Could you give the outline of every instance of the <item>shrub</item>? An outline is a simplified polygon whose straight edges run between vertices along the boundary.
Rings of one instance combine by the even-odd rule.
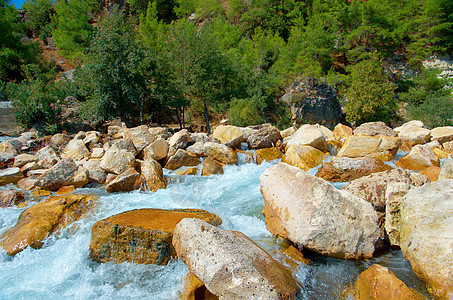
[[[232,100],[230,104],[230,108],[228,111],[228,115],[231,121],[231,123],[237,126],[246,126],[259,124],[263,123],[263,119],[260,113],[258,100],[256,96],[248,99],[236,99]]]

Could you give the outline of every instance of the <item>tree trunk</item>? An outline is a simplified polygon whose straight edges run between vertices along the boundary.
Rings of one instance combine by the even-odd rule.
[[[180,113],[178,108],[175,108],[176,112],[176,115],[180,128],[181,131],[183,128],[183,123],[181,122]]]
[[[207,133],[208,135],[212,133],[211,132],[209,122],[209,117],[208,112],[207,103],[206,99],[203,99],[205,114],[206,125]]]

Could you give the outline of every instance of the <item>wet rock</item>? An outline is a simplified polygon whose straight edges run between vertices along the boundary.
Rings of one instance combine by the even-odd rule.
[[[14,167],[18,167],[20,168],[26,164],[32,162],[37,162],[38,160],[36,156],[35,155],[25,154],[19,154],[19,155],[15,157],[14,163]]]
[[[417,145],[412,148],[410,152],[402,158],[397,161],[396,164],[400,168],[412,170],[422,170],[427,168],[431,166],[440,166],[440,161],[431,149],[431,148],[426,145]]]
[[[218,300],[219,298],[210,292],[206,287],[194,274],[188,273],[187,277],[186,277],[183,291],[180,298],[182,300]]]
[[[8,255],[14,255],[23,250],[29,246],[35,249],[42,248],[45,238],[50,234],[58,233],[62,229],[68,226],[74,222],[84,217],[91,209],[94,205],[97,199],[96,197],[87,195],[70,195],[68,196],[52,196],[42,202],[36,204],[22,212],[13,228],[5,232],[0,239],[0,244],[6,251]]]
[[[350,127],[340,123],[336,125],[334,129],[334,136],[336,140],[341,141],[342,141],[349,137],[353,135],[353,129]]]
[[[392,170],[376,173],[363,177],[354,180],[341,189],[347,191],[372,204],[375,209],[380,212],[384,212],[386,203],[385,194],[388,184],[398,182],[402,182],[408,184],[413,187],[417,187],[429,182],[429,178],[426,176],[421,177],[404,170],[394,169]]]
[[[151,209],[139,209],[121,213],[96,222],[93,226],[91,231],[90,256],[93,260],[100,262],[110,262],[119,263],[128,262],[144,264],[156,264],[160,265],[167,264],[171,257],[176,257],[176,253],[172,244],[173,232],[176,225],[184,218],[198,218],[215,225],[220,225],[221,221],[219,217],[204,210],[194,209],[177,209],[173,210]]]
[[[204,161],[202,165],[202,176],[208,176],[218,174],[223,174],[223,170],[222,166],[219,162],[212,158],[208,156]]]
[[[353,135],[345,140],[343,147],[340,150],[337,155],[339,157],[362,158],[372,158],[387,161],[389,161],[393,159],[401,143],[400,138],[393,137],[380,135],[375,136],[361,135]]]
[[[433,182],[438,180],[441,170],[441,168],[436,166],[432,166],[420,171],[419,174],[429,177],[430,181]],[[444,179],[446,179],[445,177]]]
[[[247,139],[247,143],[250,149],[254,149],[269,148],[274,147],[278,141],[282,139],[280,133],[280,132],[277,128],[273,126],[267,125],[254,132],[249,135]]]
[[[190,138],[190,135],[187,129],[182,129],[174,134],[170,139],[169,142],[169,148],[172,148],[176,150],[181,149],[186,147],[188,142]]]
[[[323,157],[324,159],[325,154],[319,150],[313,147],[309,146],[304,146],[293,144],[287,150],[281,161],[293,166],[297,167],[305,171],[315,167],[322,163]]]
[[[127,137],[129,137],[132,141],[134,145],[137,150],[137,152],[140,152],[151,143],[154,141],[154,138],[149,131],[149,129],[146,125],[142,125],[140,126],[128,129],[125,132]]]
[[[366,270],[360,273],[355,284],[352,288],[350,292],[355,299],[360,300],[372,300],[389,299],[408,300],[422,300],[427,298],[416,292],[415,292],[405,285],[402,281],[398,279],[392,271],[387,268],[377,264],[374,264]]]
[[[59,195],[67,195],[71,193],[75,190],[75,187],[71,185],[70,186],[66,186],[62,187],[56,191],[56,194]]]
[[[91,155],[90,151],[88,149],[85,145],[83,141],[78,139],[74,139],[70,141],[69,142],[64,149],[62,154],[61,155],[62,158],[71,158],[76,161],[79,161],[85,158],[89,158]]]
[[[114,173],[118,175],[131,168],[135,168],[135,155],[131,153],[126,150],[120,149],[117,145],[113,145],[113,146],[109,148],[101,160],[100,167],[108,172]]]
[[[236,164],[238,163],[238,159],[237,154],[232,148],[226,146],[226,145],[210,142],[206,142],[203,146],[203,151],[206,156],[209,156],[214,159],[224,164]]]
[[[101,184],[105,183],[107,175],[106,171],[100,167],[100,160],[90,160],[88,161],[83,163],[83,167],[87,170],[88,174],[88,181],[93,182]]]
[[[5,142],[0,143],[0,163],[2,164],[6,164],[12,162],[17,155],[18,155],[18,151],[16,149],[9,141],[5,141]]]
[[[21,204],[25,201],[24,196],[24,194],[20,191],[16,189],[4,189],[0,190],[0,207],[8,207]]]
[[[35,155],[38,159],[38,163],[41,167],[45,169],[49,169],[57,163],[60,159],[58,155],[56,153],[50,146],[46,146],[38,151]]]
[[[385,136],[396,137],[399,135],[394,130],[389,127],[383,122],[379,121],[380,122],[370,122],[362,124],[353,131],[354,135],[359,135],[359,134],[371,136],[383,135]]]
[[[228,147],[237,148],[241,145],[240,144],[246,140],[244,136],[243,129],[239,127],[228,125],[221,125],[217,127],[216,128],[213,133],[213,138],[216,139],[219,143],[224,144]]]
[[[159,138],[158,138],[147,146],[147,147],[143,149],[143,159],[152,159],[158,161],[166,157],[167,157],[169,146],[168,148],[168,144],[165,139]]]
[[[429,142],[431,134],[430,130],[426,128],[423,122],[414,120],[406,123],[399,127],[394,129],[398,134],[402,141],[401,150],[405,151],[409,151],[414,146],[420,144],[424,144]]]
[[[184,166],[188,166],[189,167],[199,165],[200,161],[196,155],[181,149],[179,149],[167,162],[165,166],[165,168],[171,170],[175,170],[180,168]]]
[[[410,262],[413,270],[420,278],[426,282],[429,293],[436,299],[449,299],[453,298],[453,264],[452,254],[453,236],[453,179],[446,179],[426,184],[422,187],[410,190],[404,198],[404,202],[401,209],[401,221],[400,244],[404,257]]]
[[[184,176],[185,175],[197,175],[198,173],[198,168],[196,167],[192,167],[190,168],[179,170],[175,172],[176,174]]]
[[[241,232],[225,230],[215,227],[201,220],[185,218],[174,229],[173,244],[179,257],[188,267],[190,272],[202,281],[210,291],[221,299],[295,299],[298,287],[289,270],[277,262],[267,253]]]
[[[108,193],[119,192],[127,192],[135,190],[140,189],[142,185],[142,179],[139,173],[133,169],[128,169],[114,178],[113,180],[107,183],[107,179],[105,187]]]
[[[431,140],[433,141],[437,141],[441,144],[448,142],[453,140],[453,126],[447,126],[443,127],[438,127],[431,130]]]
[[[450,159],[446,159],[442,165],[441,171],[440,171],[438,179],[440,180],[443,179],[453,179],[453,158],[448,158]]]
[[[156,161],[152,159],[146,159],[141,165],[141,174],[144,178],[149,190],[154,192],[160,189],[165,189],[167,185],[166,181],[163,174],[162,166]]]
[[[292,145],[306,146],[310,146],[315,148],[323,152],[329,152],[329,147],[328,147],[326,138],[321,131],[319,125],[311,125],[307,124],[302,126],[292,135],[288,137],[284,140],[284,144],[288,147]]]
[[[282,153],[278,148],[274,147],[270,148],[268,148],[260,149],[256,151],[256,160],[257,164],[261,164],[264,161],[270,161],[282,158],[283,154]]]
[[[264,198],[264,207],[263,212],[268,230],[274,235],[288,239],[297,245],[329,256],[345,259],[356,259],[371,258],[375,249],[375,243],[379,237],[378,216],[370,204],[349,192],[338,190],[330,184],[322,179],[307,174],[299,169],[283,163],[279,163],[266,170],[260,177],[261,185],[261,192]]]
[[[35,184],[39,187],[50,190],[57,190],[62,187],[69,185],[73,185],[78,188],[82,187],[88,183],[88,173],[85,168],[79,166],[70,158],[65,158],[59,162],[54,166],[50,169],[46,170],[38,179]]]
[[[361,177],[369,175],[373,173],[381,172],[394,169],[380,160],[372,159],[357,159],[345,157],[335,157],[330,163],[326,163],[322,164],[318,170],[316,176],[322,178],[327,181],[336,182],[346,182],[354,180]]]

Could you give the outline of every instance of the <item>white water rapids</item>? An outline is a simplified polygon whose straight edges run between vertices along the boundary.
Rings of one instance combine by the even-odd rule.
[[[43,248],[38,250],[28,248],[14,257],[8,257],[4,251],[0,249],[0,299],[178,299],[187,273],[187,268],[184,263],[177,259],[170,262],[167,266],[143,265],[124,263],[119,265],[112,263],[99,264],[91,261],[89,255],[90,231],[95,221],[129,210],[143,208],[159,208],[163,209],[186,208],[200,208],[216,214],[223,220],[222,228],[241,231],[278,259],[280,254],[278,242],[267,230],[261,213],[264,203],[260,190],[259,176],[272,164],[265,162],[261,165],[245,164],[224,167],[225,174],[207,177],[197,176],[179,176],[167,171],[166,175],[176,178],[177,182],[170,184],[167,189],[154,192],[139,192],[107,194],[103,188],[92,188],[78,189],[76,193],[100,195],[99,205],[88,217],[79,221],[56,237],[48,237]],[[422,285],[411,271],[410,265],[402,256],[400,251],[393,251],[370,262],[354,262],[335,259],[313,254],[309,265],[300,265],[295,275],[303,288],[299,299],[337,299],[347,285],[354,283],[359,273],[374,263],[379,263],[393,270],[399,278],[409,286],[421,290]],[[0,208],[0,235],[13,226],[23,209],[13,208]]]

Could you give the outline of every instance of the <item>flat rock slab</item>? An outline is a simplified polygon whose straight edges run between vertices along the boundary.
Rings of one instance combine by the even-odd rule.
[[[206,285],[207,289],[221,299],[295,299],[299,288],[289,269],[281,265],[245,235],[239,232],[220,229],[198,219],[183,219],[175,228],[173,244],[180,259],[185,262],[191,272]]]
[[[172,245],[173,232],[176,225],[184,218],[198,218],[206,221],[214,225],[219,225],[222,223],[220,218],[216,215],[203,210],[195,209],[177,209],[173,210],[153,209],[140,209],[125,212],[96,222],[92,228],[90,248],[90,257],[94,260],[100,262],[113,262],[117,263],[130,262],[144,264],[166,264],[171,258],[176,256],[176,252]]]
[[[439,299],[453,299],[453,179],[446,179],[426,184],[419,188],[410,190],[404,198],[401,209],[400,238],[400,246],[404,256],[411,264],[413,271],[422,279],[426,282],[428,290],[433,297]]]
[[[88,195],[70,195],[66,196],[52,196],[42,202],[38,203],[22,212],[13,228],[5,232],[0,239],[0,246],[7,251],[7,255],[14,255],[23,250],[29,246],[36,249],[41,248],[46,237],[50,234],[56,233],[76,221],[84,217],[95,204],[97,197]]]

